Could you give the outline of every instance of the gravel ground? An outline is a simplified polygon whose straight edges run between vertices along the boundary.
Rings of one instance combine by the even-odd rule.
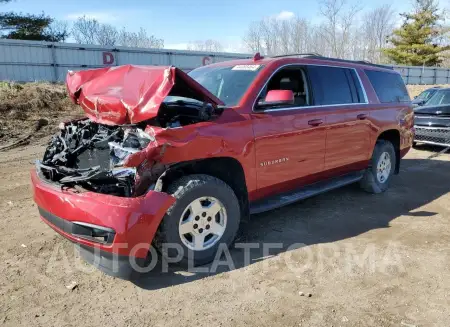
[[[269,256],[258,248],[251,252],[251,264],[243,265],[243,250],[231,251],[234,267],[221,266],[218,273],[192,273],[172,267],[168,273],[151,272],[132,282],[112,278],[81,262],[72,244],[55,233],[40,220],[31,196],[29,172],[33,158],[42,157],[43,145],[33,145],[0,153],[0,210],[3,214],[0,223],[0,324],[7,326],[189,326],[418,326],[450,326],[450,196],[450,154],[436,155],[441,149],[422,146],[410,152],[403,162],[400,175],[396,176],[389,191],[380,195],[366,194],[353,185],[270,212],[253,216],[246,242],[283,244],[283,248],[271,250]],[[73,290],[66,287],[73,282],[77,284]]]

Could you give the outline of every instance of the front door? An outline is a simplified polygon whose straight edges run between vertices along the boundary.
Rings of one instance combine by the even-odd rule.
[[[290,67],[281,70],[274,75],[268,83],[260,98],[270,90],[279,89],[287,89],[292,90],[295,96],[295,104],[283,107],[269,108],[260,109],[255,107],[252,114],[252,121],[255,138],[257,177],[257,184],[259,197],[265,196],[297,188],[297,187],[317,181],[318,175],[324,170],[326,129],[327,123],[324,108],[316,107],[309,107],[311,99],[308,90],[304,68]]]
[[[311,183],[316,181],[314,175],[323,171],[324,167],[326,124],[324,113],[320,110],[312,109],[291,109],[293,110],[272,111],[252,114],[252,118],[255,140],[257,175],[257,187],[263,197],[277,192],[290,190],[302,185]]]

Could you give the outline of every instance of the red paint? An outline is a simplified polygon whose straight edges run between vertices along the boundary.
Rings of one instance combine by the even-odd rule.
[[[163,66],[140,66],[126,65],[118,67],[97,69],[75,72],[69,72],[66,79],[66,83],[70,96],[74,102],[80,104],[88,117],[94,121],[111,125],[118,124],[135,123],[155,117],[163,100],[169,95],[183,96],[184,92],[192,91],[198,100],[219,104],[224,103],[178,68]],[[183,83],[185,86],[171,92],[176,83]]]
[[[202,64],[203,66],[211,64],[212,60],[211,57],[207,56],[205,57],[203,57],[202,62]]]
[[[410,103],[381,105],[363,69],[382,69],[363,65],[302,58],[264,58],[257,62],[264,66],[237,106],[225,109],[218,119],[170,130],[148,125],[145,131],[155,136],[157,142],[150,143],[147,148],[129,157],[126,166],[137,166],[145,160],[150,163],[156,160],[167,164],[218,157],[232,157],[242,165],[250,201],[350,172],[367,168],[378,137],[385,131],[399,131],[400,156],[404,156],[412,146],[413,134],[413,112]],[[67,84],[71,97],[83,106],[90,118],[101,122],[116,123],[143,121],[155,115],[159,105],[177,82],[184,83],[193,89],[199,97],[214,104],[222,103],[181,71],[166,67],[143,67],[125,66],[112,70],[102,69],[73,74],[68,77]],[[159,223],[168,207],[173,203],[174,199],[165,193],[149,192],[146,196],[137,198],[122,198],[89,192],[76,194],[55,189],[43,183],[32,173],[34,197],[37,204],[56,215],[69,220],[79,220],[113,228],[117,231],[117,241],[150,244]],[[345,106],[321,106],[266,112],[254,112],[253,107],[259,93],[272,73],[280,67],[289,64],[315,64],[355,68],[367,93],[368,104]],[[253,59],[213,64],[217,66],[253,65]],[[77,242],[86,243],[69,235],[64,235]],[[277,164],[263,165],[278,159],[282,159]],[[104,249],[115,252],[114,246]],[[116,250],[126,255],[126,250]],[[142,97],[144,102],[136,103]],[[113,87],[120,87],[119,92]]]
[[[113,53],[109,52],[103,52],[102,54],[103,60],[103,64],[106,65],[110,65],[114,64],[115,59]]]
[[[174,203],[175,199],[168,194],[157,192],[148,192],[145,196],[134,198],[123,198],[90,192],[80,193],[73,193],[69,191],[64,191],[41,181],[33,168],[31,172],[34,200],[38,206],[43,208],[55,215],[70,221],[84,222],[112,228],[117,232],[112,245],[100,245],[66,233],[50,224],[59,233],[73,241],[88,246],[97,246],[102,250],[128,256],[133,246],[142,243],[150,245],[157,228],[167,209]],[[144,257],[148,254],[146,250],[142,249],[135,254],[136,257]],[[120,246],[127,243],[126,248]]]
[[[294,93],[290,90],[272,90],[268,92],[266,97],[265,98],[265,102],[281,102],[294,103]]]

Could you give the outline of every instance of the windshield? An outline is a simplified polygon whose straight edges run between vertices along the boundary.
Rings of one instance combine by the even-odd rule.
[[[428,90],[424,91],[417,96],[417,99],[423,100],[427,100],[437,91],[435,90]]]
[[[261,65],[236,65],[234,66],[227,66],[213,67],[207,66],[196,69],[187,74],[192,78],[221,100],[228,106],[236,106],[244,94],[263,66]]]
[[[426,103],[427,106],[434,106],[441,105],[450,104],[450,90],[438,90],[440,91],[436,91],[436,92]]]

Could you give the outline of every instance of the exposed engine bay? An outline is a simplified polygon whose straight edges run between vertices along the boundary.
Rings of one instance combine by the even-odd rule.
[[[169,96],[162,104],[157,116],[152,125],[157,125],[164,128],[173,128],[197,123],[199,122],[208,121],[220,115],[223,110],[222,108],[216,108],[209,103],[202,103],[198,101],[189,101],[186,98]]]
[[[164,171],[166,167],[157,167],[156,172],[142,171],[144,167],[124,167],[124,164],[129,156],[146,148],[150,143],[155,142],[155,137],[144,131],[149,125],[165,128],[180,128],[184,126],[210,120],[219,115],[223,111],[208,103],[192,102],[179,99],[169,99],[174,97],[168,97],[167,101],[161,104],[157,117],[136,124],[112,126],[97,123],[89,119],[79,120],[61,124],[59,132],[53,136],[46,150],[42,161],[38,161],[36,165],[40,176],[50,182],[58,184],[62,187],[79,188],[99,193],[125,197],[138,196],[144,194],[149,187]],[[148,170],[148,165],[144,168]]]
[[[110,126],[98,124],[86,119],[63,124],[59,133],[52,138],[45,152],[43,160],[38,165],[43,176],[48,180],[69,187],[80,186],[85,189],[101,193],[128,197],[133,195],[134,183],[136,168],[120,168],[124,160],[129,154],[142,150],[154,139],[137,126]]]

